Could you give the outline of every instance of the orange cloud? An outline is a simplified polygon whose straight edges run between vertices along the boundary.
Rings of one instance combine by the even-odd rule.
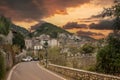
[[[105,38],[103,37],[109,36],[107,35],[113,31],[111,30],[102,30],[90,29],[70,29],[66,31],[68,31],[74,33],[81,31],[86,32],[90,32],[98,34],[100,34],[100,33],[104,35],[88,35],[96,39]],[[87,36],[87,35],[86,34],[86,36]]]
[[[68,13],[64,10],[56,10],[55,13],[58,14],[66,14]]]
[[[33,25],[37,24],[40,20],[43,20],[54,24],[62,27],[64,25],[69,22],[77,22],[79,24],[86,24],[88,25],[94,22],[95,23],[99,22],[99,19],[89,19],[92,15],[96,15],[97,14],[103,10],[103,7],[107,7],[111,5],[113,0],[2,0],[0,3],[0,14],[3,14],[8,17],[11,17],[12,21],[17,25],[24,26],[22,27],[28,28]],[[98,30],[98,31],[91,29],[73,29],[68,31],[72,32],[76,32],[80,30],[87,31],[98,32],[102,32]],[[110,32],[105,31],[103,34],[106,35]],[[75,27],[77,27],[76,25]]]
[[[21,27],[25,26],[26,30],[27,29],[31,28],[29,27],[32,26],[38,23],[37,21],[30,22],[26,22],[22,21],[24,22],[14,21],[12,22],[16,24],[16,25],[20,25]]]

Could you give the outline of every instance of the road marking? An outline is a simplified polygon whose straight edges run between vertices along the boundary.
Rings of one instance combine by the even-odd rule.
[[[11,78],[12,74],[15,69],[19,64],[18,64],[14,66],[11,70],[8,76],[7,80],[11,80]]]
[[[48,70],[40,66],[38,62],[37,65],[37,66],[42,69],[51,74],[61,79],[66,80],[68,80],[64,78]]]

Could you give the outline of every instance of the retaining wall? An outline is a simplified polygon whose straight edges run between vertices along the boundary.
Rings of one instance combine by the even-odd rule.
[[[101,74],[93,72],[82,70],[72,68],[60,66],[52,64],[50,64],[48,65],[48,69],[49,69],[53,71],[57,72],[69,77],[74,79],[77,80],[120,80],[120,77],[113,76],[109,75]]]

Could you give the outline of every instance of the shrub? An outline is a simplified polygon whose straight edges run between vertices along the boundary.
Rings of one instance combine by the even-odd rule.
[[[97,57],[97,61],[96,70],[100,72],[112,74],[116,74],[120,73],[120,46],[119,42],[120,44],[120,39],[118,38],[113,37],[115,36],[110,36],[108,40],[108,44],[98,51]]]
[[[94,52],[95,48],[95,47],[90,44],[85,44],[81,47],[80,52],[83,54],[90,54]]]

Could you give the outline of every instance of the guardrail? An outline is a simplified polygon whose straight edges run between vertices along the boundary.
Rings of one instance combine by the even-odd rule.
[[[57,72],[69,77],[74,79],[77,80],[120,80],[120,77],[109,75],[101,74],[93,72],[83,70],[71,68],[62,66],[55,65],[53,64],[49,64],[48,66],[48,70],[49,69],[53,71]]]

